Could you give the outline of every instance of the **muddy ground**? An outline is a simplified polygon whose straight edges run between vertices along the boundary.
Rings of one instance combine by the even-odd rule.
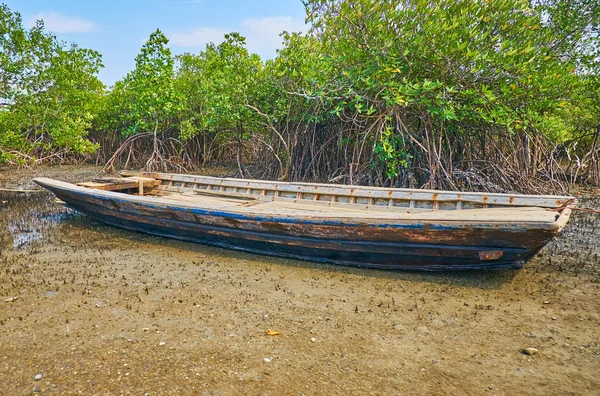
[[[577,212],[563,233],[520,271],[444,273],[413,273],[355,269],[254,255],[134,233],[106,226],[55,204],[51,194],[0,192],[0,394],[178,394],[221,395],[237,394],[306,395],[335,394],[498,394],[598,394],[600,390],[600,215]],[[0,188],[34,189],[31,177],[38,174],[76,182],[96,175],[98,168],[54,167],[31,170],[0,170]],[[600,199],[583,199],[582,205],[600,208]],[[522,353],[522,348],[538,348],[533,357]],[[278,331],[280,335],[267,336],[267,330]]]

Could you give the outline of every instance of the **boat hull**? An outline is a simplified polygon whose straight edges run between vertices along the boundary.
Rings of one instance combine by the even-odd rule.
[[[37,183],[50,190],[69,207],[110,225],[150,234],[268,255],[362,267],[410,270],[453,270],[519,268],[553,237],[557,229],[546,225],[535,227],[506,224],[467,224],[414,222],[406,221],[371,223],[292,219],[273,216],[248,216],[181,205],[156,203],[144,198],[85,189],[65,183],[47,183],[36,180]],[[489,260],[484,258],[489,253],[502,252],[501,257]]]

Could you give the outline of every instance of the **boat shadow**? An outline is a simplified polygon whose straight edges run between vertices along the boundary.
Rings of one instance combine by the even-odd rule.
[[[248,265],[265,266],[274,266],[280,271],[285,272],[287,268],[291,268],[330,274],[331,276],[340,275],[374,279],[385,279],[391,281],[430,283],[488,290],[500,289],[504,284],[510,283],[517,274],[519,270],[509,269],[483,270],[426,271],[408,270],[387,270],[340,265],[258,254],[239,250],[234,250],[222,247],[185,241],[115,228],[90,219],[99,232],[108,232],[115,236],[126,239],[128,244],[143,242],[162,248],[168,247],[176,250],[178,249],[196,253],[207,260],[215,262],[228,262],[233,264],[243,262]],[[84,221],[85,217],[71,220],[73,221]]]
[[[136,232],[114,227],[80,214],[74,214],[59,221],[60,227],[90,231],[97,236],[87,235],[91,238],[106,242],[107,246],[127,246],[134,249],[137,244],[144,244],[144,250],[148,251],[148,246],[156,246],[157,249],[169,248],[175,255],[178,249],[188,252],[185,256],[189,257],[188,253],[196,253],[205,260],[218,263],[222,262],[229,263],[233,266],[239,266],[241,261],[245,265],[250,265],[263,270],[266,265],[283,273],[289,269],[301,270],[298,276],[309,277],[317,275],[324,276],[349,276],[373,280],[382,279],[390,281],[427,283],[487,290],[499,289],[504,285],[511,282],[519,271],[513,269],[501,270],[421,271],[411,270],[389,270],[355,267],[301,260],[297,259],[263,255],[244,251],[236,250]],[[59,233],[64,238],[65,234]]]
[[[356,268],[327,265],[327,270],[346,273],[364,277],[406,282],[429,283],[486,290],[498,290],[504,285],[511,282],[516,276],[519,270],[511,269],[466,270],[430,271],[406,270],[387,270],[360,268]]]
[[[277,266],[284,272],[286,267],[293,267],[321,273],[327,273],[331,275],[346,275],[360,278],[381,279],[392,281],[406,282],[429,283],[487,290],[498,290],[505,284],[510,283],[519,271],[513,269],[497,270],[459,270],[437,271],[402,270],[392,270],[347,266],[328,263],[322,263],[281,257],[269,256],[240,251],[233,251],[228,249],[210,246],[198,245],[203,247],[201,251],[205,252],[209,248],[213,257],[221,257],[225,259],[243,259],[254,262]],[[195,249],[192,243],[187,243],[191,249]]]

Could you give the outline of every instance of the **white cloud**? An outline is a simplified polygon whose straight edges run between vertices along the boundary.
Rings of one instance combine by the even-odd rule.
[[[242,24],[242,31],[246,33],[248,49],[250,52],[259,54],[264,58],[271,58],[275,56],[275,50],[281,47],[282,43],[282,39],[279,35],[284,31],[293,32],[306,31],[306,26],[303,21],[295,20],[291,17],[287,16],[279,16],[277,17],[268,17],[257,19],[252,18],[244,20]]]
[[[78,17],[69,16],[53,11],[46,12],[43,12],[33,15],[29,20],[28,26],[33,26],[37,20],[43,20],[46,29],[55,33],[87,33],[96,31],[98,29],[98,25],[94,22]]]
[[[218,44],[224,41],[224,34],[231,32],[238,32],[246,37],[246,41],[249,52],[259,54],[263,59],[268,58],[273,58],[276,54],[276,49],[281,47],[282,39],[279,35],[284,30],[290,32],[306,31],[307,27],[302,20],[298,20],[288,16],[276,16],[278,17],[248,18],[244,20],[239,26],[230,28],[198,27],[183,31],[167,33],[167,35],[172,45],[180,47],[198,47],[202,50],[209,41]]]
[[[224,40],[224,35],[230,31],[226,29],[207,27],[201,27],[197,28],[193,28],[186,31],[175,32],[167,34],[171,44],[182,47],[204,47],[208,42],[219,43]]]

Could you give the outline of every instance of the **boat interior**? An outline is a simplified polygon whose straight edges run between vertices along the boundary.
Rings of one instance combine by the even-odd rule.
[[[533,211],[546,212],[542,221],[557,219],[559,212],[548,213],[548,209],[562,208],[572,203],[575,199],[565,196],[549,196],[498,194],[387,188],[309,183],[278,182],[151,172],[121,171],[118,177],[97,178],[89,182],[77,183],[82,187],[155,198],[161,201],[175,201],[209,208],[222,209],[232,208],[261,213],[290,214],[311,214],[317,216],[328,216],[337,215],[357,217],[394,215],[416,213],[423,215],[444,212],[444,218],[472,217],[476,213],[478,218],[498,219],[505,211],[487,210],[483,211],[474,209],[499,209],[514,208],[529,216]]]

